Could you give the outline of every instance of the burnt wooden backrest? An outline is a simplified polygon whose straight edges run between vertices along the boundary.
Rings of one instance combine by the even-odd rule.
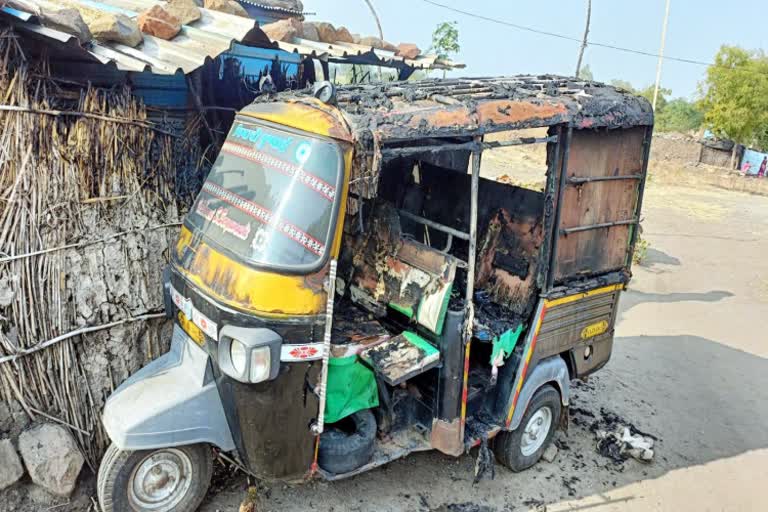
[[[611,130],[577,130],[573,132],[566,172],[567,179],[562,200],[561,222],[557,234],[558,238],[554,282],[560,282],[583,275],[595,275],[628,267],[628,253],[632,232],[636,227],[636,212],[639,190],[642,185],[645,127]]]

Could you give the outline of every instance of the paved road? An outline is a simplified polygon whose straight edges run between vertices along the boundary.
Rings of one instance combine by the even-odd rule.
[[[554,463],[544,463],[517,475],[497,465],[495,479],[472,485],[474,457],[454,459],[437,453],[417,454],[365,475],[335,484],[316,483],[300,487],[275,486],[267,490],[262,510],[287,511],[381,511],[432,510],[485,512],[534,509],[558,510],[763,511],[768,509],[760,488],[768,481],[768,240],[768,198],[711,189],[689,190],[652,184],[647,195],[644,228],[651,245],[645,263],[636,269],[630,291],[624,295],[613,358],[607,367],[575,391],[573,405],[577,410],[569,432],[558,434],[559,453]],[[613,413],[660,438],[655,461],[647,466],[633,461],[618,465],[596,453],[591,424]],[[203,512],[238,510],[244,482],[236,481],[205,503]]]

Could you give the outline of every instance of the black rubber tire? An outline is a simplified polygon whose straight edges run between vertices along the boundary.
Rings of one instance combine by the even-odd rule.
[[[349,418],[355,425],[354,431],[349,434],[330,424],[321,435],[318,452],[318,464],[324,470],[334,474],[344,474],[359,468],[371,460],[375,448],[376,428],[376,421],[372,411],[368,409],[352,414]]]
[[[97,491],[98,499],[102,512],[146,512],[145,509],[134,506],[130,501],[128,495],[128,487],[135,468],[148,456],[159,450],[123,451],[111,444],[102,459],[97,478]],[[196,511],[208,491],[213,470],[212,452],[208,444],[197,444],[173,448],[185,453],[190,459],[192,466],[192,475],[191,484],[186,494],[178,504],[173,508],[173,512],[192,512]]]
[[[495,439],[493,449],[498,461],[512,471],[519,472],[529,468],[538,462],[544,452],[550,445],[559,424],[562,409],[560,393],[553,387],[548,384],[538,389],[531,400],[518,428],[513,431],[505,431],[498,434]],[[552,415],[552,423],[542,446],[535,452],[528,456],[524,456],[521,450],[521,442],[524,429],[530,419],[542,407],[550,407]]]

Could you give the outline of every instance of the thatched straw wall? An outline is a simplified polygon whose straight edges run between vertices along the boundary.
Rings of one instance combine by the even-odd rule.
[[[148,121],[146,109],[124,88],[106,90],[60,83],[49,78],[45,61],[25,59],[18,41],[11,31],[0,35],[0,245],[0,434],[13,434],[31,421],[57,421],[70,427],[91,465],[96,463],[107,442],[99,419],[105,396],[128,375],[165,349],[160,331],[167,325],[162,317],[161,273],[179,222],[177,175],[199,159],[199,149],[182,133],[176,133]]]

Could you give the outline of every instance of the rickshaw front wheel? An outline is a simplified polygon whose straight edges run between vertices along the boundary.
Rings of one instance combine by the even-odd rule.
[[[137,451],[124,451],[111,444],[104,456],[98,472],[97,489],[99,503],[103,512],[194,512],[203,500],[209,487],[213,468],[210,445],[204,444],[196,444],[187,446]]]

